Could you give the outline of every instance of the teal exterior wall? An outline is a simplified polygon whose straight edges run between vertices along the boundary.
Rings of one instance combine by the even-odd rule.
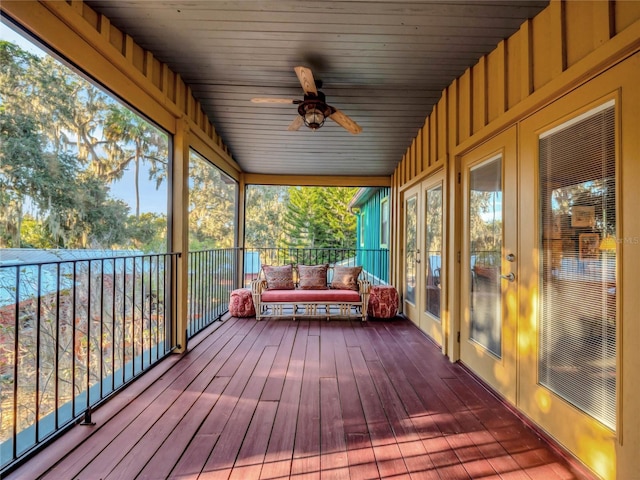
[[[351,204],[351,208],[357,216],[357,261],[360,266],[377,280],[387,283],[389,278],[389,264],[388,241],[390,233],[388,215],[386,227],[386,246],[382,241],[382,219],[381,215],[382,205],[385,199],[389,207],[390,188],[368,188],[360,191]]]

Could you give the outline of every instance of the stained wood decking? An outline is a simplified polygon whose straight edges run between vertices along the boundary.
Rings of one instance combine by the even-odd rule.
[[[76,426],[6,478],[83,479],[240,479],[311,478],[336,479],[410,478],[441,479],[583,479],[588,477],[544,442],[458,365],[450,363],[429,340],[407,320],[384,322],[256,320],[231,318],[193,339],[188,355],[171,357],[93,413],[96,427]]]

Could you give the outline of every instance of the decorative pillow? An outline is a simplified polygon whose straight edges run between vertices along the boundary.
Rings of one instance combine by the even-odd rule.
[[[278,266],[263,265],[262,268],[267,284],[267,288],[271,290],[293,290],[295,287],[293,280],[293,270],[292,265]]]
[[[304,265],[298,265],[299,281],[299,288],[305,290],[320,290],[327,289],[327,278],[328,264],[316,265],[312,266]]]
[[[362,270],[362,266],[354,267],[344,267],[336,266],[333,270],[333,279],[331,283],[331,289],[345,289],[359,291],[358,278]]]

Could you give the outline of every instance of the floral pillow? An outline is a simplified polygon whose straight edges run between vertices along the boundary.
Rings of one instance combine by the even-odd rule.
[[[333,270],[333,278],[331,284],[331,289],[345,289],[359,291],[358,278],[362,270],[362,266],[354,267],[346,267],[336,266]]]
[[[298,265],[299,281],[299,288],[305,290],[318,290],[327,289],[327,278],[328,264],[316,265],[311,266],[305,265]]]
[[[292,265],[276,266],[263,265],[262,268],[267,284],[267,288],[271,290],[293,290],[295,287],[293,279],[293,269]]]

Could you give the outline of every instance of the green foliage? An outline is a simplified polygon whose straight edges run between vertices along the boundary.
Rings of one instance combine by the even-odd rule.
[[[113,103],[109,108],[105,118],[104,133],[106,141],[106,148],[109,153],[108,157],[96,163],[97,171],[104,179],[109,181],[122,178],[124,171],[130,163],[134,163],[135,171],[136,216],[140,216],[139,171],[141,162],[151,162],[150,180],[155,179],[157,189],[166,178],[166,168],[168,154],[166,137],[156,128],[129,109]]]
[[[22,220],[20,227],[20,232],[21,246],[25,248],[34,248],[45,249],[52,248],[56,244],[55,239],[51,236],[51,232],[46,227],[46,226],[32,217],[27,215]]]
[[[129,109],[122,106],[99,89],[49,56],[34,55],[9,42],[0,41],[0,247],[75,248],[99,248],[132,247],[147,251],[166,251],[166,217],[154,215],[139,218],[138,170],[141,163],[149,163],[150,180],[155,180],[157,188],[166,179],[168,150],[167,136]],[[110,196],[109,183],[122,177],[127,165],[135,163],[136,214],[133,221],[129,216],[129,205]]]
[[[162,215],[147,212],[143,213],[138,216],[132,215],[128,218],[126,226],[126,235],[131,244],[127,243],[123,244],[123,247],[128,247],[140,250],[146,253],[153,252],[159,252],[165,249],[167,244],[167,227],[166,218]]]
[[[285,237],[284,224],[286,213],[286,207],[289,202],[289,188],[280,186],[248,186],[246,190],[245,215],[245,247],[250,248],[257,248],[274,247],[283,244]]]
[[[348,211],[348,203],[358,189],[354,188],[333,187],[290,187],[284,229],[286,236],[282,246],[293,248],[355,248],[356,238],[356,217]]]
[[[189,169],[189,244],[191,250],[201,250],[233,247],[235,243],[235,230],[236,218],[235,209],[237,193],[236,183],[207,161],[195,153],[191,151]]]

